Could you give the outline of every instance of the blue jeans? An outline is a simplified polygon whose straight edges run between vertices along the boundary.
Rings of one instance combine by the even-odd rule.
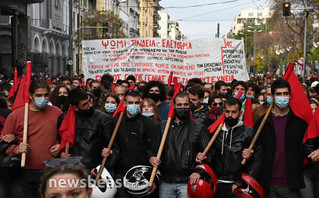
[[[159,187],[159,197],[162,198],[189,198],[187,190],[187,183],[167,183],[162,181],[162,182]]]

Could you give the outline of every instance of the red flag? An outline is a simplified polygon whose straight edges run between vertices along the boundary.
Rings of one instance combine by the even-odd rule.
[[[81,85],[83,89],[85,89],[85,80],[83,78],[82,83]]]
[[[27,64],[27,68],[26,72],[23,77],[20,83],[19,89],[13,105],[12,107],[12,111],[14,111],[16,109],[25,105],[25,103],[30,103],[29,94],[29,89],[31,82],[31,61],[28,61]]]
[[[245,125],[253,128],[253,123],[252,108],[252,99],[251,97],[247,97],[245,107],[245,111],[243,119],[244,126]]]
[[[315,112],[314,116],[313,117],[308,126],[304,136],[303,143],[304,143],[309,139],[315,138],[319,136],[319,112],[318,108]]]
[[[125,95],[120,102],[116,110],[113,115],[113,118],[120,114],[120,112],[125,112],[126,110],[125,105],[124,107]],[[127,89],[130,90],[131,90],[135,88],[135,84],[133,84]]]
[[[74,144],[75,137],[76,123],[76,115],[75,111],[71,105],[66,115],[63,120],[61,125],[58,131],[61,137],[61,141],[59,151],[60,153],[65,150],[66,144],[69,143],[71,148]]]
[[[117,84],[113,84],[112,87],[112,93],[114,93],[116,85]]]
[[[16,67],[15,66],[14,77],[13,87],[11,89],[7,98],[9,98],[13,97],[18,88],[19,81],[18,80],[18,73]]]
[[[208,129],[210,133],[214,133],[215,131],[221,123],[224,124],[225,116],[223,112],[220,117],[210,126],[209,125]],[[236,97],[238,99],[240,98],[243,93],[244,92],[239,91]]]
[[[170,72],[170,74],[168,78],[168,87],[172,87],[173,73],[174,72]]]
[[[292,63],[290,63],[286,70],[285,74],[283,78],[284,79],[288,81],[291,87],[291,96],[290,100],[289,105],[295,115],[301,118],[307,122],[309,124],[312,118],[312,110],[308,99],[300,83],[293,70],[293,68],[295,64],[293,61]]]
[[[175,114],[174,107],[174,99],[177,94],[180,93],[182,86],[182,84],[180,83],[174,82],[174,94],[172,98],[172,100],[169,111],[168,116],[169,118],[173,118]]]
[[[46,81],[50,86],[51,84],[51,79],[46,79]]]

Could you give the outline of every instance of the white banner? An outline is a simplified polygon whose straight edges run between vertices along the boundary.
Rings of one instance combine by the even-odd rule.
[[[52,11],[52,24],[53,28],[60,30],[63,30],[63,8],[64,2],[64,0],[53,0],[52,2],[51,0],[52,6],[51,5]]]
[[[244,52],[244,45],[242,40],[211,38],[213,39],[202,39],[190,41],[180,41],[156,38],[152,39],[146,39],[140,38],[138,39],[118,39],[96,40],[90,40],[82,41],[83,51],[83,65],[82,67],[85,78],[91,78],[99,80],[103,74],[108,73],[114,76],[114,80],[125,79],[129,75],[134,75],[138,81],[143,81],[158,80],[167,83],[170,72],[173,72],[173,76],[179,78],[179,82],[186,84],[189,78],[201,78],[203,82],[211,83],[220,80],[230,82],[235,79],[245,81],[249,80]]]

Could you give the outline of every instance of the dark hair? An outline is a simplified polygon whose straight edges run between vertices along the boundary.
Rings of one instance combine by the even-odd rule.
[[[252,104],[260,104],[258,100],[259,99],[253,98],[252,99]]]
[[[12,87],[12,85],[10,83],[6,82],[5,82],[1,84],[1,91],[6,90],[7,90],[9,93]]]
[[[117,95],[113,93],[103,93],[101,96],[100,100],[101,102],[100,108],[99,110],[105,113],[106,113],[105,106],[104,108],[106,100],[108,97],[111,97],[115,99],[118,106],[120,102],[119,96],[118,98],[118,95]]]
[[[211,106],[211,105],[214,101],[217,97],[218,98],[222,100],[222,99],[219,95],[213,94],[215,95],[210,96],[208,101],[208,105]]]
[[[193,79],[189,79],[188,83],[192,83],[200,85],[202,85],[202,80],[199,78],[191,78]]]
[[[130,84],[128,80],[122,80],[121,82],[121,86],[123,83],[129,84],[127,85],[130,86]]]
[[[78,106],[78,105],[81,100],[84,100],[88,99],[89,96],[87,92],[86,92],[82,89],[74,89],[70,91],[69,96],[69,103],[73,106]]]
[[[166,87],[166,94],[171,97],[174,95],[174,88],[170,87]]]
[[[226,88],[226,83],[223,81],[217,81],[215,84],[215,91],[218,90],[220,90],[221,86],[225,86]]]
[[[41,88],[45,88],[49,91],[47,92],[50,92],[50,88],[48,84],[45,80],[35,80],[33,81],[32,81],[29,88],[29,92],[30,94],[34,94],[35,90]]]
[[[179,98],[177,97],[182,98],[188,98],[189,102],[190,100],[190,99],[188,95],[185,93],[181,92],[177,94],[174,98],[174,104],[176,104],[176,98]]]
[[[132,75],[130,75],[125,79],[127,80],[131,80],[135,82],[136,82],[136,78]]]
[[[188,90],[189,93],[193,95],[198,95],[199,100],[200,99],[204,98],[204,91],[202,87],[198,85],[197,85],[190,87]]]
[[[61,83],[64,81],[68,81],[72,82],[70,78],[66,77],[65,77],[61,79]]]
[[[251,82],[247,84],[247,88],[251,87],[253,90],[254,92],[255,90],[255,95],[258,95],[259,94],[261,90],[260,90],[259,86],[258,86],[252,82]]]
[[[128,96],[137,97],[141,97],[141,93],[138,91],[134,89],[132,89],[125,92],[125,102],[127,97]]]
[[[271,92],[273,96],[274,94],[276,89],[283,88],[288,88],[289,93],[291,93],[291,88],[289,82],[281,78],[279,79],[278,79],[272,83],[271,88]]]
[[[81,87],[82,82],[83,81],[79,78],[73,78],[72,81],[73,84],[73,81],[77,80],[77,82],[78,80]]]
[[[103,83],[105,81],[110,83],[111,85],[113,83],[114,79],[114,77],[108,73],[106,74],[104,74],[101,78],[101,82]]]
[[[101,84],[101,82],[96,80],[92,80],[90,83],[90,86],[91,88],[93,83],[97,83]]]
[[[0,97],[0,108],[4,108],[5,110],[8,106],[7,107],[7,103],[5,99],[6,98]],[[3,127],[3,126],[2,125],[2,127]],[[1,128],[1,127],[0,126],[0,128]]]
[[[64,88],[67,90],[68,94],[70,93],[70,89],[66,86],[62,84],[60,85],[59,85],[56,87],[54,89],[50,95],[49,99],[50,101],[53,105],[58,107],[61,108],[60,105],[62,105],[58,103],[59,89],[63,87]]]
[[[243,81],[235,81],[232,86],[232,90],[235,90],[235,86],[236,87],[239,85],[243,86],[246,92],[247,90],[247,86],[245,82]]]
[[[227,99],[224,106],[224,110],[226,107],[226,105],[233,106],[237,104],[238,104],[239,108],[239,112],[240,110],[241,112],[242,104],[239,99],[232,97],[231,97]]]
[[[166,94],[165,87],[163,83],[159,81],[150,81],[146,84],[143,94],[143,98],[148,98],[149,90],[152,88],[157,86],[159,88],[160,92],[160,98],[159,96],[160,101],[164,101],[166,98]]]
[[[90,86],[91,85],[87,83],[93,81],[93,79],[92,78],[88,78],[86,81],[86,86]]]

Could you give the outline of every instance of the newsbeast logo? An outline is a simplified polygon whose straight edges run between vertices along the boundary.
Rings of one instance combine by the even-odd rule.
[[[97,181],[93,178],[89,177],[86,179],[62,178],[58,179],[50,178],[48,182],[49,188],[79,188],[77,187],[83,188],[87,188],[87,187],[91,188],[98,187],[102,192],[108,190],[106,189],[120,188],[124,185],[121,178],[115,180],[115,182],[112,178],[108,178],[100,179]]]

